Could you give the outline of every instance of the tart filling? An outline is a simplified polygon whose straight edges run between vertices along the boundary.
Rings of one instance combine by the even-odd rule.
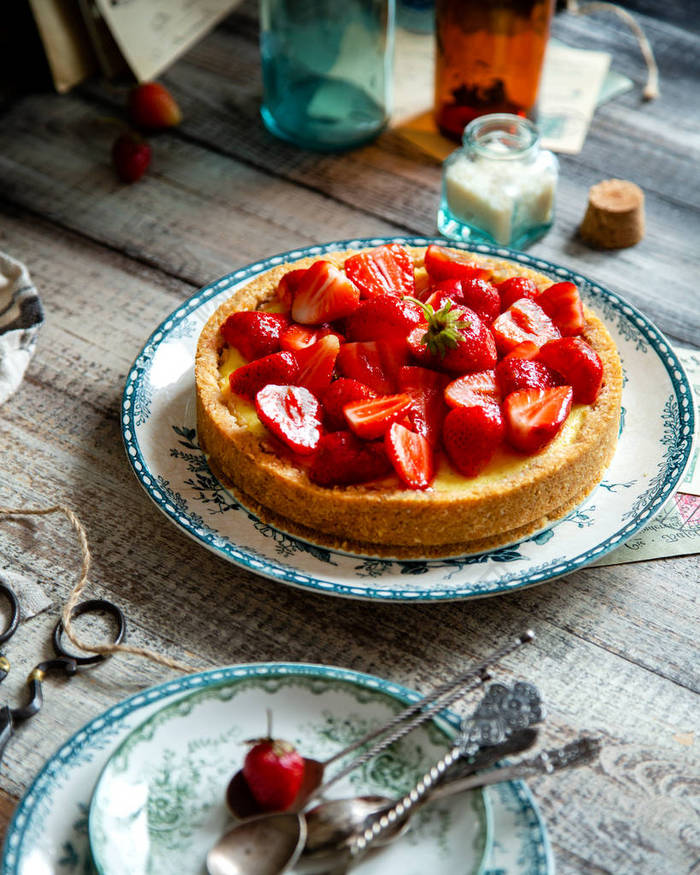
[[[308,258],[273,269],[240,289],[211,316],[199,339],[196,362],[198,436],[215,470],[248,508],[277,526],[321,544],[367,554],[403,556],[450,555],[478,551],[514,541],[564,515],[599,483],[615,449],[619,420],[622,373],[615,346],[600,320],[581,303],[576,289],[513,263],[440,247],[407,250],[394,244],[373,250],[326,254],[322,260]]]

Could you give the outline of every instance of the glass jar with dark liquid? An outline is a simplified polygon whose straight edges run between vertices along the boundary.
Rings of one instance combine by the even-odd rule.
[[[443,134],[459,141],[467,124],[478,116],[493,113],[507,113],[534,118],[540,77],[555,0],[436,0],[436,34],[437,40],[435,98],[436,123]]]

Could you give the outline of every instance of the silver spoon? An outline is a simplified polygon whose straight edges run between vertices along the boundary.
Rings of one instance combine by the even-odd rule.
[[[292,867],[301,855],[304,845],[295,831],[306,825],[305,819],[298,812],[288,811],[280,814],[264,815],[243,821],[235,826],[214,845],[207,855],[206,862],[209,875],[238,875],[238,870],[230,868],[228,858],[232,856],[238,866],[242,857],[237,845],[239,841],[245,845],[246,875],[280,875]],[[463,722],[459,742],[450,752],[450,765],[463,755],[473,756],[482,745],[492,745],[504,740],[515,730],[524,728],[542,718],[541,703],[536,689],[528,684],[516,683],[512,690],[500,684],[492,685],[472,717]],[[279,869],[274,869],[269,862],[271,856],[284,861]],[[338,775],[316,792],[316,797],[338,779]],[[522,636],[511,649],[533,638]],[[264,830],[264,820],[270,818],[271,830]],[[355,762],[365,762],[364,755]],[[347,774],[347,768],[339,774]],[[444,765],[441,774],[447,769]]]

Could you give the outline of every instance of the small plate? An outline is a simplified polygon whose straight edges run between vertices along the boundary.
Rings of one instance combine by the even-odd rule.
[[[371,698],[380,693],[402,703],[418,701],[420,695],[401,686],[372,676],[333,667],[303,664],[266,663],[232,666],[183,677],[132,696],[91,721],[62,746],[46,763],[17,807],[5,838],[0,875],[33,875],[59,872],[63,875],[88,875],[93,872],[88,841],[88,813],[93,788],[113,754],[132,733],[162,710],[195,692],[243,682],[262,691],[290,678],[327,685],[332,681],[352,687]],[[507,875],[553,875],[554,867],[544,825],[532,796],[523,782],[510,782],[486,789],[485,796],[492,813],[494,839],[486,861],[486,871]],[[444,726],[456,729],[460,718],[448,712]]]
[[[128,459],[139,481],[160,510],[183,531],[224,558],[251,571],[287,584],[335,595],[383,601],[443,601],[495,595],[557,578],[592,562],[629,539],[659,511],[678,486],[691,453],[694,430],[694,412],[690,384],[675,353],[658,329],[619,296],[578,274],[526,254],[483,244],[470,247],[450,242],[451,246],[512,260],[561,280],[576,282],[585,302],[603,318],[619,350],[625,375],[621,432],[618,449],[601,485],[581,505],[554,526],[520,542],[482,554],[441,560],[399,561],[349,555],[312,545],[263,523],[246,511],[212,474],[197,441],[193,359],[199,334],[208,317],[237,287],[276,265],[332,251],[397,242],[418,247],[446,241],[420,238],[379,238],[344,241],[292,251],[243,268],[202,289],[171,314],[151,336],[128,374],[122,405],[122,432]]]
[[[317,673],[308,675],[237,678],[200,690],[163,708],[132,732],[109,759],[93,794],[89,819],[89,838],[95,864],[100,875],[169,875],[174,872],[203,873],[206,853],[233,823],[224,803],[227,782],[242,765],[246,750],[245,740],[265,735],[268,708],[272,714],[274,735],[292,742],[302,753],[320,761],[384,724],[403,707],[399,700],[381,690]],[[422,809],[408,835],[357,867],[358,875],[377,875],[381,872],[426,873],[437,875],[479,875],[489,844],[490,822],[482,792],[478,791]],[[399,798],[411,789],[427,768],[449,749],[449,737],[432,722],[416,731],[333,787],[328,794],[333,799],[368,794]]]

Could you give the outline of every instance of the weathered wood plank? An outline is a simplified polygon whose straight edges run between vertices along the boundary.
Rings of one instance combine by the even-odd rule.
[[[532,783],[558,850],[560,872],[598,871],[624,873],[689,871],[695,858],[690,803],[695,791],[688,778],[699,766],[696,748],[686,743],[695,726],[693,584],[697,569],[692,558],[579,572],[562,581],[517,594],[473,603],[429,606],[371,605],[319,597],[258,578],[229,564],[192,543],[160,515],[128,472],[119,434],[119,399],[127,367],[154,325],[191,291],[191,286],[47,223],[8,213],[0,228],[0,247],[28,260],[47,309],[47,322],[26,382],[2,410],[0,440],[6,449],[0,480],[0,505],[64,500],[80,513],[93,550],[92,593],[110,596],[127,610],[131,641],[201,665],[281,659],[345,665],[425,689],[529,624],[538,630],[538,642],[504,662],[503,677],[527,677],[539,685],[550,709],[545,742],[558,745],[583,730],[602,734],[607,745],[597,769]],[[19,796],[54,746],[114,701],[171,673],[140,660],[119,657],[93,673],[67,683],[51,682],[44,712],[20,732],[7,751],[2,787],[12,797]],[[0,549],[7,567],[19,565],[51,601],[51,608],[26,621],[6,650],[17,669],[2,686],[10,700],[18,694],[28,667],[48,652],[49,631],[76,575],[79,557],[74,537],[64,519],[0,522]]]

